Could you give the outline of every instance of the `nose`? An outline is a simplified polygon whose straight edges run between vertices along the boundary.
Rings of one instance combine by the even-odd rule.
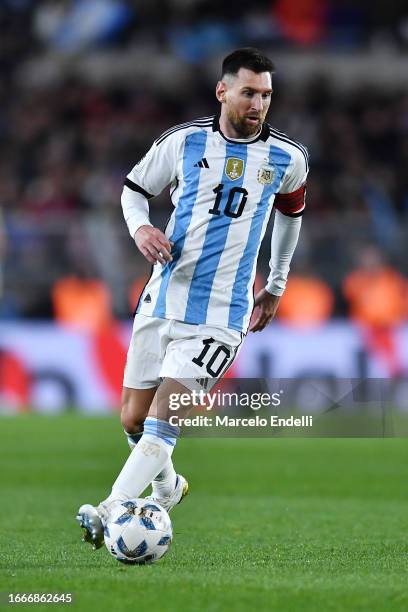
[[[262,98],[261,94],[254,94],[252,98],[252,103],[251,105],[252,109],[258,111],[258,112],[262,110]]]

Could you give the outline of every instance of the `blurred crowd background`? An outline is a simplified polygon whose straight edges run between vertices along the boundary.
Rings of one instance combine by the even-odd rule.
[[[2,0],[0,7],[0,258],[1,262],[0,319],[56,319],[96,326],[111,318],[128,319],[149,269],[134,247],[121,215],[120,198],[124,177],[162,131],[173,125],[218,111],[214,90],[223,56],[238,46],[255,46],[268,53],[277,66],[269,123],[310,148],[311,167],[302,235],[293,263],[289,286],[279,315],[296,324],[324,321],[331,317],[346,316],[378,326],[396,325],[408,319],[408,5],[402,1],[368,0],[268,0],[224,2],[192,0]],[[163,227],[171,209],[166,191],[151,203],[153,222]],[[268,271],[270,226],[261,251],[258,285]]]

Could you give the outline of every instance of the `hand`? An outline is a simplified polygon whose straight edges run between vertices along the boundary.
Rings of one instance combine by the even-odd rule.
[[[254,332],[263,330],[266,326],[274,317],[276,313],[280,299],[280,296],[275,296],[269,293],[266,289],[263,289],[258,292],[255,298],[254,306],[259,308],[259,312],[257,318],[250,328],[250,331]]]
[[[159,262],[164,265],[167,262],[171,262],[173,259],[171,255],[171,249],[172,245],[162,231],[149,225],[142,225],[136,232],[134,238],[136,245],[144,257],[153,265]]]

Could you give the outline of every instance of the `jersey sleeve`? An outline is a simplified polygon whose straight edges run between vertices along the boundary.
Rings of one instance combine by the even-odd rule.
[[[140,193],[149,199],[161,193],[162,190],[173,181],[176,176],[177,166],[178,152],[180,144],[180,139],[177,134],[171,134],[164,139],[160,138],[154,142],[151,148],[146,154],[133,168],[126,178],[125,182],[125,186],[132,190]]]
[[[308,157],[307,150],[302,146],[293,148],[292,160],[284,177],[279,193],[276,194],[274,204],[275,208],[283,214],[287,216],[294,217],[300,216],[304,213],[306,192],[306,181],[308,173]]]

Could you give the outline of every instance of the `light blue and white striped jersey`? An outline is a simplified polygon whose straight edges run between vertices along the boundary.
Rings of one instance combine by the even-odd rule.
[[[251,140],[239,141],[228,139],[221,133],[217,117],[208,117],[173,127],[156,140],[147,154],[130,172],[125,182],[125,188],[142,193],[148,198],[153,197],[169,186],[174,209],[164,234],[174,245],[172,249],[173,261],[164,265],[156,264],[140,298],[136,312],[148,316],[177,320],[192,324],[206,324],[246,332],[253,307],[253,287],[259,249],[274,204],[284,214],[297,217],[303,213],[308,160],[306,148],[264,123],[261,132]]]

